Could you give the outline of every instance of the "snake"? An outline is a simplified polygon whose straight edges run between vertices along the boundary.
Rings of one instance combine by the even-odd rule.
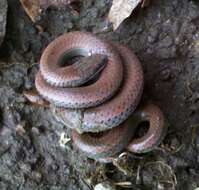
[[[37,90],[44,98],[58,106],[69,108],[86,108],[96,106],[103,103],[107,100],[112,97],[118,89],[122,81],[123,71],[121,60],[118,54],[114,48],[110,44],[106,43],[92,35],[87,33],[77,32],[72,32],[65,35],[61,36],[56,39],[46,48],[41,57],[40,64],[40,73],[39,71],[36,77],[35,84]],[[60,67],[59,58],[66,55],[88,56],[94,54],[104,54],[108,57],[108,61],[107,65],[101,75],[99,79],[94,83],[90,85],[86,86],[78,86],[75,88],[66,82],[61,82],[67,80],[66,77],[71,77],[67,73],[68,67]],[[117,80],[114,79],[117,77]]]
[[[75,146],[79,148],[82,151],[89,157],[102,162],[110,162],[118,152],[121,152],[125,147],[127,151],[134,153],[144,153],[148,152],[157,146],[162,140],[166,133],[167,127],[165,123],[165,119],[163,114],[159,107],[148,101],[146,104],[139,107],[127,120],[117,127],[113,129],[107,131],[106,133],[102,133],[97,135],[93,135],[92,133],[85,133],[81,135],[74,130],[72,130],[72,136]],[[146,133],[141,137],[134,138],[135,132],[139,126],[141,122],[146,122],[147,120],[149,127]]]
[[[160,109],[153,105],[148,105],[141,109],[136,110],[141,98],[143,90],[144,82],[143,72],[141,64],[134,53],[126,46],[100,39],[91,33],[76,31],[64,34],[49,44],[42,54],[40,61],[40,69],[36,76],[35,85],[38,92],[42,97],[53,105],[54,110],[64,123],[69,127],[73,129],[72,135],[75,145],[90,157],[96,159],[108,157],[116,154],[121,151],[126,147],[130,152],[141,153],[151,150],[154,146],[158,145],[164,133],[163,132],[165,127],[163,114]],[[145,119],[150,123],[148,132],[142,138],[134,139],[135,129],[139,128],[138,123]],[[79,57],[83,60],[72,64],[65,64],[66,61],[75,57]]]

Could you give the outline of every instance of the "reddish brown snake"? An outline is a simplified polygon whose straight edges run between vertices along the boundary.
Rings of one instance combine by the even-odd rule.
[[[85,133],[81,135],[74,130],[72,132],[72,137],[75,145],[89,157],[98,160],[103,160],[103,162],[111,161],[111,157],[124,149],[125,146],[128,151],[135,153],[143,153],[147,152],[151,150],[160,143],[164,136],[166,131],[165,120],[162,111],[156,106],[150,103],[148,103],[143,106],[141,106],[138,110],[123,123],[119,126],[104,133],[98,135],[94,135],[91,133]],[[134,133],[136,129],[142,121],[149,121],[149,129],[143,137],[139,138],[134,138]],[[125,136],[125,141],[124,139]]]
[[[40,72],[37,74],[35,84],[38,91],[41,95],[49,101],[54,103],[58,106],[69,108],[85,108],[99,105],[109,99],[118,89],[122,81],[122,77],[123,73],[122,64],[119,56],[115,49],[110,45],[100,40],[94,36],[88,33],[78,32],[73,32],[62,36],[53,41],[46,49],[42,55],[40,62]],[[59,62],[60,57],[67,53],[68,50],[70,54],[76,54],[84,56],[95,54],[103,54],[107,55],[108,59],[108,63],[101,75],[101,77],[93,84],[88,86],[82,87],[77,86],[76,88],[71,87],[70,83],[64,82],[71,78],[70,74],[67,73],[69,67],[60,67]],[[71,52],[72,49],[76,50]],[[115,78],[119,78],[116,81]]]
[[[80,110],[76,111],[77,110],[59,109],[58,107],[58,113],[63,120],[71,126],[68,127],[74,128],[80,132],[97,132],[109,129],[120,124],[127,119],[130,114],[134,111],[138,104],[142,93],[143,87],[143,74],[141,66],[138,60],[131,50],[123,46],[116,46],[119,52],[123,55],[122,60],[125,58],[126,61],[123,61],[124,68],[124,78],[123,83],[117,95],[108,101],[96,107],[89,108],[85,110],[81,111]],[[115,77],[118,79],[119,76]]]
[[[95,158],[104,157],[118,153],[128,145],[133,136],[135,127],[129,127],[127,118],[134,112],[140,100],[143,88],[143,74],[141,65],[136,57],[129,48],[119,45],[114,45],[101,40],[89,33],[83,32],[71,32],[60,37],[53,41],[46,49],[42,55],[40,62],[40,70],[36,77],[35,83],[37,91],[46,99],[57,106],[55,110],[68,126],[75,129],[79,132],[97,132],[107,130],[113,128],[110,132],[103,132],[102,139],[104,140],[109,139],[109,141],[104,142],[103,146],[96,149],[96,153],[89,155]],[[149,106],[150,113],[149,115],[150,125],[149,132],[142,138],[134,141],[128,146],[128,150],[135,152],[146,152],[159,142],[164,126],[164,118],[159,116],[161,112],[156,111],[156,107]],[[70,56],[93,56],[98,54],[106,56],[107,60],[106,66],[93,63],[93,67],[88,64],[88,68],[92,71],[98,66],[102,71],[97,81],[86,86],[82,85],[89,79],[92,78],[92,72],[85,72],[72,64],[64,68],[60,64],[60,59],[64,57],[70,59]],[[90,144],[94,146],[101,143],[97,137],[93,142],[94,137],[91,135],[89,142],[84,143],[84,136],[90,136],[90,133],[79,135],[73,131],[73,138],[77,146],[85,152],[89,152],[92,148],[88,146]],[[102,60],[97,62],[102,64]],[[154,110],[155,115],[151,114]],[[144,109],[140,116],[144,113]],[[120,138],[117,137],[119,133]],[[83,147],[87,147],[85,150]],[[150,142],[149,144],[145,142]]]

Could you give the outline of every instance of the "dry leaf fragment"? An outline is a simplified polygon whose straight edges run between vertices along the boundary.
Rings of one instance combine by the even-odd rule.
[[[35,22],[37,17],[39,16],[40,12],[40,5],[39,0],[33,0],[35,1],[31,0],[20,0],[21,3],[24,9],[32,21]]]
[[[148,0],[113,0],[112,6],[109,13],[108,17],[109,21],[113,23],[113,27],[115,31],[116,30],[120,24],[121,24],[123,20],[130,16],[130,15],[134,9],[138,6],[138,4],[142,3],[142,7],[146,6],[146,4],[150,1]]]

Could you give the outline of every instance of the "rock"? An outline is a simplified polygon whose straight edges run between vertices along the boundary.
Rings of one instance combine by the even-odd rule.
[[[0,3],[0,46],[3,41],[6,31],[6,27],[7,11],[7,5],[8,7],[7,3],[7,0],[1,0]]]

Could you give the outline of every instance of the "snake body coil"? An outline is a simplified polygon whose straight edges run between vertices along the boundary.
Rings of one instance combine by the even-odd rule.
[[[134,132],[137,126],[133,126],[128,122],[132,119],[127,119],[136,109],[141,97],[143,89],[143,73],[141,65],[137,58],[130,49],[124,46],[109,43],[98,38],[89,33],[83,32],[71,32],[60,37],[53,41],[46,49],[42,55],[40,62],[40,70],[36,77],[35,83],[37,91],[47,100],[56,106],[56,112],[66,125],[74,129],[73,134],[74,143],[84,152],[92,158],[98,159],[113,155],[121,151],[128,145],[129,150],[135,152],[145,152],[150,149],[159,142],[164,126],[164,119],[160,110],[152,105],[147,107],[140,112],[136,111],[140,121],[144,118],[140,116],[147,110],[150,120],[151,125],[149,131],[141,140],[136,141],[132,141]],[[61,59],[69,59],[76,56],[81,56],[86,57],[81,61],[64,67],[60,62]],[[99,77],[89,84],[85,83],[95,76],[97,72]],[[104,131],[99,137],[87,132],[100,132]],[[144,142],[149,139],[150,145]],[[77,131],[84,134],[81,135],[76,132]],[[154,112],[157,115],[150,114]],[[140,145],[133,146],[137,143]]]

